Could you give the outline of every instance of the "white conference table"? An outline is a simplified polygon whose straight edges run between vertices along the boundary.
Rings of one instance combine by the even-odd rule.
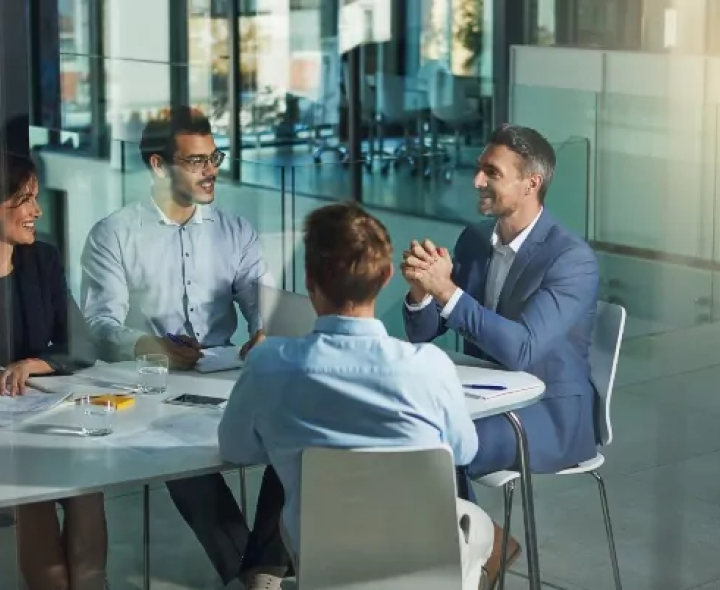
[[[228,398],[241,370],[216,373],[171,372],[168,379],[168,392],[162,395],[136,395],[135,406],[117,411],[114,434],[104,437],[87,437],[80,434],[75,406],[69,402],[20,423],[0,429],[0,508],[22,504],[77,496],[118,486],[143,485],[145,492],[144,504],[145,588],[149,587],[149,533],[147,516],[150,484],[237,468],[221,460],[217,449],[216,426],[222,414],[222,410],[180,406],[163,403],[166,398],[183,393],[189,393]],[[544,391],[543,382],[528,374],[499,372],[488,367],[486,363],[463,355],[451,354],[465,379],[472,378],[474,383],[504,384],[502,376],[507,375],[511,382],[503,394],[486,400],[466,397],[468,410],[473,419],[511,412],[537,401]],[[133,386],[136,382],[135,363],[100,364],[69,377],[45,377],[47,385],[59,384],[76,394],[123,392],[113,386]],[[525,460],[520,459],[523,493],[532,502],[524,434],[518,438]],[[154,445],[153,433],[166,432],[168,424],[183,435],[170,444]],[[531,505],[526,507],[526,526],[534,534],[534,516]],[[528,548],[536,546],[535,538],[528,538]],[[243,484],[243,509],[246,509]]]

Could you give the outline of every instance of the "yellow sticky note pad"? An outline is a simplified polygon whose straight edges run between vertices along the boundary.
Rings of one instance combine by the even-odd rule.
[[[126,409],[135,405],[135,400],[133,396],[127,395],[116,395],[110,394],[108,395],[92,396],[92,404],[103,405],[110,403],[114,405],[117,410]]]

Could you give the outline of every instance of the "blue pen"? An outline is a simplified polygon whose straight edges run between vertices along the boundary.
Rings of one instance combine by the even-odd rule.
[[[495,385],[473,384],[463,384],[463,389],[480,390],[503,391],[507,389],[507,387],[500,385]]]
[[[166,334],[166,335],[168,339],[172,342],[181,346],[185,346],[189,348],[193,348],[191,345],[174,335],[169,333]]]

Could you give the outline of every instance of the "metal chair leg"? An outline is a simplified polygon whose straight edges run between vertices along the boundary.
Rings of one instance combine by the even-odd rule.
[[[498,578],[498,590],[504,590],[507,556],[507,545],[510,535],[510,531],[512,510],[513,494],[515,487],[515,481],[513,480],[504,485],[504,520],[501,550],[500,570]]]
[[[239,471],[240,479],[240,491],[241,509],[243,514],[246,519],[248,518],[247,505],[247,495],[246,476],[246,472],[245,467],[240,467]]]
[[[616,590],[622,590],[622,587],[616,550],[610,515],[606,491],[604,482],[602,478],[596,471],[589,472],[595,479],[598,485],[606,531],[608,542],[614,578]]]

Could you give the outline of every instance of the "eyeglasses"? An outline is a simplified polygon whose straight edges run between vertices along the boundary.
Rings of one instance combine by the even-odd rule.
[[[189,168],[192,172],[199,172],[205,169],[210,164],[217,168],[221,166],[227,154],[219,150],[217,150],[210,155],[199,155],[186,157],[184,158],[176,157],[175,160],[187,164]]]

